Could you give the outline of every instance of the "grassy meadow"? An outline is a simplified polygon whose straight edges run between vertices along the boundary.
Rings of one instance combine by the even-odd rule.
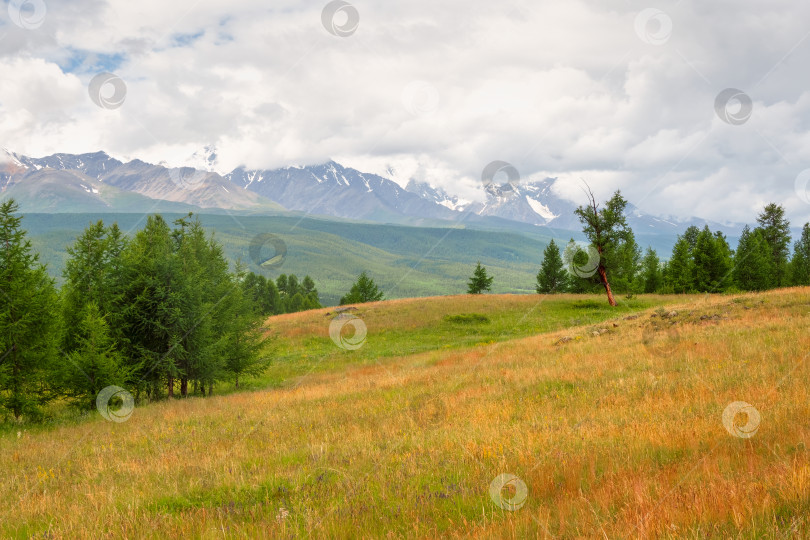
[[[810,364],[810,287],[757,294],[619,298],[621,306],[611,310],[602,296],[489,295],[425,298],[365,304],[350,312],[368,328],[365,342],[356,351],[339,348],[329,336],[335,308],[272,317],[266,322],[272,366],[244,392],[223,388],[220,395],[139,405],[125,423],[108,422],[99,415],[58,420],[47,426],[6,426],[0,435],[0,537],[21,538],[294,538],[304,536],[338,538],[810,538]],[[492,481],[506,473],[517,479],[503,491]],[[738,415],[723,415],[735,401],[751,405]]]

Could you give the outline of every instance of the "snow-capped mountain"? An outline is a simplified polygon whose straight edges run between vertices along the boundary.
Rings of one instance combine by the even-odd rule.
[[[110,211],[142,211],[126,207],[125,202],[138,200],[138,208],[142,208],[141,200],[133,197],[118,197],[120,191],[137,194],[148,200],[179,203],[170,207],[181,209],[207,208],[270,211],[277,211],[283,208],[256,194],[238,189],[218,174],[187,167],[169,168],[136,160],[124,163],[102,152],[77,155],[69,154],[56,154],[41,158],[32,158],[4,150],[0,156],[0,196],[17,198],[23,211],[49,211],[61,212],[84,211],[88,208],[105,208]],[[43,207],[43,201],[32,198],[34,193],[50,202]]]
[[[102,152],[82,154],[56,154],[40,158],[30,158],[4,149],[0,151],[0,198],[13,196],[21,202],[23,211],[72,212],[105,209],[109,211],[140,211],[151,200],[175,204],[170,208],[245,210],[256,212],[276,212],[284,209],[334,217],[394,223],[437,224],[435,220],[499,228],[549,227],[561,230],[581,231],[581,226],[574,212],[578,204],[558,196],[553,188],[556,179],[550,178],[522,183],[485,186],[485,202],[466,201],[430,183],[411,180],[404,189],[394,180],[343,166],[333,161],[317,166],[300,166],[269,170],[252,170],[240,167],[223,176],[213,171],[217,164],[216,148],[209,146],[189,157],[194,166],[172,167],[147,163],[137,159],[124,163]],[[649,215],[629,203],[627,209],[628,222],[638,235],[673,235],[683,232],[690,225],[705,226],[736,236],[742,226],[713,223],[697,218],[683,220]]]
[[[441,188],[433,186],[425,182],[417,182],[411,179],[404,189],[419,196],[424,199],[429,200],[455,211],[464,211],[468,209],[472,202],[461,198],[455,195],[451,195]]]
[[[579,204],[557,196],[553,189],[556,178],[546,178],[526,183],[495,185],[489,185],[484,191],[487,199],[484,203],[464,201],[450,195],[443,189],[423,182],[419,183],[412,181],[407,185],[408,190],[430,200],[459,212],[471,212],[479,216],[490,216],[533,225],[552,227],[556,229],[581,231],[581,224],[574,213]],[[656,234],[673,235],[681,233],[692,224],[700,228],[708,224],[712,230],[720,230],[727,234],[738,235],[742,225],[735,224],[729,225],[717,223],[694,217],[686,220],[653,216],[645,213],[629,202],[626,209],[628,223],[638,234]]]
[[[225,176],[233,184],[266,197],[290,210],[305,211],[309,213],[347,218],[387,222],[398,221],[406,217],[412,219],[455,219],[455,211],[405,190],[391,180],[372,174],[366,174],[331,161],[323,165],[302,167],[290,167],[272,170],[249,170],[240,167]]]

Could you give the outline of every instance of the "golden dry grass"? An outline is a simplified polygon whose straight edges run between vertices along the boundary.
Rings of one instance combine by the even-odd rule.
[[[810,335],[810,288],[751,295],[693,298],[664,321],[651,310],[632,320],[621,317],[602,325],[609,331],[594,337],[591,325],[502,342],[400,356],[387,362],[310,375],[291,388],[159,403],[136,409],[129,421],[119,424],[98,419],[71,426],[25,431],[0,438],[3,509],[0,528],[2,536],[63,538],[108,537],[314,537],[647,538],[777,538],[810,536],[810,457],[806,448],[810,431]],[[758,432],[749,440],[731,436],[722,423],[723,410],[734,401],[747,401],[762,414]],[[490,482],[501,473],[513,473],[527,485],[526,505],[514,512],[500,509],[489,496]],[[486,302],[502,299],[460,297],[402,304],[388,315],[431,325],[424,306],[434,302],[459,302],[458,310],[487,312]],[[276,331],[300,336],[323,331],[323,313],[289,315]],[[653,323],[677,329],[677,337],[669,343],[643,343]],[[362,308],[383,320],[392,302]],[[555,346],[563,335],[574,339]]]

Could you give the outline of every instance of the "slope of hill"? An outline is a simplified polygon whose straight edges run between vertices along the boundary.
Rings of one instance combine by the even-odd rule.
[[[174,202],[152,198],[103,183],[96,179],[74,170],[61,170],[42,169],[31,171],[7,183],[0,191],[0,201],[12,197],[24,212],[41,213],[121,212],[177,212],[200,211],[200,207],[180,202]]]
[[[479,259],[495,277],[494,292],[533,292],[536,277],[548,236],[464,229],[414,227],[284,216],[200,215],[201,222],[223,244],[226,256],[232,261],[243,260],[254,272],[263,272],[250,260],[249,245],[258,234],[269,233],[277,235],[287,246],[286,259],[281,267],[273,271],[265,271],[268,277],[276,277],[281,273],[313,276],[325,305],[335,305],[363,270],[368,270],[389,298],[452,294],[466,291],[466,281]],[[22,226],[29,231],[34,248],[42,255],[42,261],[48,263],[51,276],[60,277],[66,256],[64,250],[89,223],[102,219],[109,224],[117,222],[124,232],[136,231],[143,226],[146,214],[26,214]],[[170,222],[183,215],[165,213],[164,217]]]
[[[560,313],[606,309],[595,303],[575,305],[570,298],[541,299],[533,295],[502,308],[498,297],[407,300],[361,306],[356,314],[368,329],[365,344],[355,351],[340,349],[329,338],[330,317],[322,311],[275,317],[267,322],[275,341],[293,343],[297,352],[278,359],[274,367],[293,366],[283,388],[138,406],[126,423],[107,422],[96,414],[79,422],[40,428],[8,426],[0,439],[1,497],[19,502],[0,511],[0,534],[7,537],[188,536],[302,537],[397,537],[802,538],[810,536],[810,458],[808,328],[810,288],[738,296],[650,298],[649,303],[670,302],[666,310],[625,315],[583,326],[560,324]],[[492,338],[527,317],[545,333],[492,343]],[[451,316],[483,313],[487,320]],[[311,373],[323,361],[329,368]]]

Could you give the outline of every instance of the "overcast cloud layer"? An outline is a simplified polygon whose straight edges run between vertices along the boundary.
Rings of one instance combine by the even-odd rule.
[[[404,182],[414,176],[470,198],[479,193],[481,170],[494,159],[513,163],[523,178],[560,177],[556,189],[578,201],[582,177],[602,198],[618,188],[648,213],[750,222],[768,200],[784,204],[796,226],[810,219],[810,174],[797,178],[810,164],[810,3],[794,1],[635,2],[626,0],[578,1],[352,1],[360,24],[347,37],[330,33],[321,20],[326,2],[263,0],[230,1],[10,0],[0,12],[0,145],[27,155],[104,150],[118,158],[178,164],[207,144],[218,148],[218,170],[224,173],[239,165],[264,168],[320,163],[328,159]],[[87,85],[100,72],[112,72],[124,81],[127,90],[120,108],[104,108],[91,101]],[[334,15],[335,33],[354,24],[351,6]],[[716,112],[716,97],[727,87],[745,93]],[[102,86],[102,98],[112,99],[113,85]]]

